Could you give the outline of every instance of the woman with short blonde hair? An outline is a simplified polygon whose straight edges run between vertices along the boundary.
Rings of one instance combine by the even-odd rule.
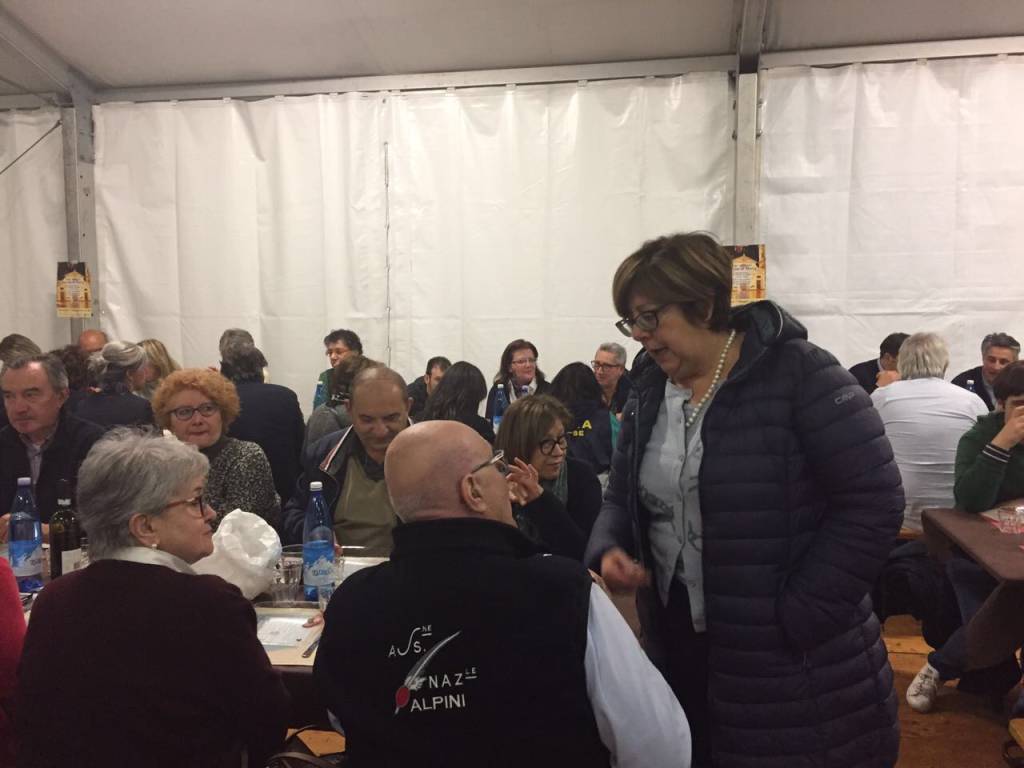
[[[155,393],[152,402],[158,426],[170,431],[180,440],[196,446],[211,461],[206,493],[209,503],[216,511],[215,525],[229,512],[237,508],[257,514],[276,527],[280,517],[280,500],[274,486],[272,472],[267,457],[258,444],[226,436],[228,428],[240,413],[240,404],[235,385],[219,373],[208,369],[182,369],[167,376]]]

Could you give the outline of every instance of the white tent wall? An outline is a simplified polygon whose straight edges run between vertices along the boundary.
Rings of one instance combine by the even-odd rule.
[[[589,359],[600,342],[622,338],[614,328],[610,281],[619,262],[647,238],[672,230],[711,229],[728,238],[732,230],[732,180],[731,97],[728,77],[723,73],[672,78],[401,94],[391,99],[392,135],[389,143],[393,365],[403,372],[420,373],[430,356],[439,354],[476,363],[488,379],[497,371],[501,351],[510,340],[522,337],[534,341],[540,352],[540,365],[551,378],[565,363]]]
[[[398,94],[278,98],[252,103],[228,101],[104,105],[96,108],[97,239],[104,286],[103,324],[116,336],[131,339],[156,336],[187,365],[215,365],[217,338],[227,326],[249,327],[270,360],[273,380],[294,388],[307,407],[317,373],[325,366],[320,338],[332,327],[354,328],[363,338],[366,353],[409,375],[418,374],[432,354],[472,360],[490,377],[508,340],[529,337],[542,352],[542,364],[552,376],[565,362],[589,359],[598,343],[615,337],[609,283],[619,261],[646,237],[681,229],[712,229],[727,239],[731,232],[733,150],[729,78],[723,73],[597,83]]]
[[[4,168],[22,153],[27,153],[0,177],[0,262],[3,266],[4,278],[0,282],[0,337],[12,332],[23,333],[46,350],[67,344],[69,340],[68,321],[57,319],[55,310],[56,264],[67,258],[67,251],[62,136],[59,126],[32,148],[28,149],[60,120],[59,109],[45,109],[0,112],[0,168]]]
[[[340,326],[358,328],[371,355],[383,351],[386,334],[385,218],[379,97],[352,94],[245,102],[231,101],[104,105],[95,109],[97,136],[97,236],[104,281],[104,324],[116,338],[159,337],[183,364],[195,366],[216,365],[218,336],[228,327],[248,328],[271,362],[273,380],[295,389],[304,405],[310,401],[318,372],[327,366],[321,341],[326,329]]]
[[[760,222],[769,262],[768,293],[808,325],[811,339],[834,353],[846,366],[878,355],[878,343],[890,332],[934,331],[942,335],[951,349],[949,376],[980,363],[979,343],[985,334],[999,329],[1023,339],[1024,259],[1019,244],[1024,241],[1024,106],[1024,57],[998,57],[848,66],[834,69],[785,68],[762,73],[763,120]]]

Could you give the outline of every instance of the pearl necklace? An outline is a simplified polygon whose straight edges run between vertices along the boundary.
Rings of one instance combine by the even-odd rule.
[[[718,387],[720,378],[725,365],[727,355],[736,335],[736,330],[732,329],[725,345],[722,351],[710,385],[708,389],[700,400],[693,407],[693,413],[685,422],[685,427],[689,428],[693,426],[706,404],[713,395]]]

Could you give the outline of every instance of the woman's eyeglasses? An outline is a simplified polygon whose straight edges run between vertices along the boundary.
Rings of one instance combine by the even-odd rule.
[[[189,499],[172,501],[167,504],[165,508],[170,508],[176,506],[186,506],[193,517],[203,517],[206,509],[206,504],[203,495],[201,494]]]
[[[639,312],[632,318],[623,318],[615,323],[615,327],[624,335],[631,338],[635,328],[643,332],[653,332],[658,327],[660,312],[670,304],[665,304],[649,310]]]
[[[539,447],[543,455],[552,455],[556,445],[564,452],[567,448],[568,442],[566,435],[564,433],[556,439],[550,438],[546,438],[540,441]]]
[[[220,411],[218,406],[211,402],[206,402],[194,407],[185,406],[170,410],[170,414],[180,421],[186,421],[191,420],[197,411],[204,417],[209,417]]]
[[[525,359],[512,360],[512,365],[520,365],[518,366],[527,365],[532,365],[537,362],[536,358],[525,358]]]

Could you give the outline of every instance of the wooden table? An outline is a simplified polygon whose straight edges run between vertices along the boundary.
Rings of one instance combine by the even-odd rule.
[[[922,513],[923,530],[929,553],[945,561],[958,549],[980,565],[999,583],[968,624],[968,669],[977,669],[996,665],[1011,656],[1024,641],[1024,549],[1024,535],[1002,533],[987,517],[949,509],[929,509]],[[1024,504],[1024,500],[1007,501],[999,506],[1015,506]]]

